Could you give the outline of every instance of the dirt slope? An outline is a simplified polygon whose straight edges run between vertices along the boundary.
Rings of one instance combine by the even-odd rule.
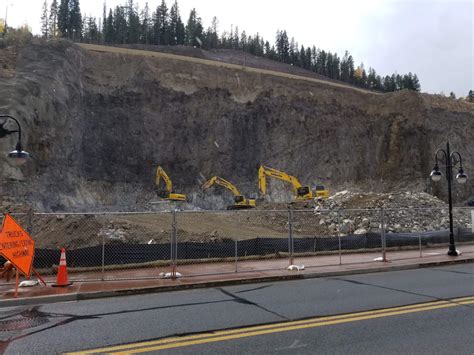
[[[229,193],[217,189],[204,195],[197,189],[204,179],[217,174],[236,183],[244,193],[252,195],[257,192],[257,165],[261,163],[287,171],[299,177],[303,183],[311,185],[324,183],[333,191],[347,187],[380,191],[404,188],[423,188],[433,162],[433,152],[449,138],[453,146],[462,151],[467,171],[473,171],[474,146],[470,143],[474,134],[473,104],[422,94],[403,92],[382,95],[314,78],[308,78],[194,58],[185,58],[161,53],[79,46],[62,41],[27,46],[18,53],[13,75],[3,76],[0,85],[0,109],[21,119],[24,126],[26,148],[35,156],[32,161],[20,169],[9,166],[4,158],[0,158],[0,194],[43,210],[130,210],[147,208],[157,199],[154,190],[154,169],[160,163],[172,178],[177,191],[189,194],[195,207],[221,208],[230,202]],[[282,202],[289,197],[288,185],[271,181],[270,200]],[[473,184],[454,190],[459,200],[473,193]],[[0,140],[0,151],[8,151],[14,144],[14,138]]]

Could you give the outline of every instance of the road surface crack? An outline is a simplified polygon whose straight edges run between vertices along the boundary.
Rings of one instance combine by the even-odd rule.
[[[424,297],[439,301],[446,301],[452,303],[458,304],[458,305],[470,308],[474,308],[474,306],[460,303],[453,301],[450,299],[442,298],[430,295],[418,293],[410,291],[395,288],[391,287],[373,284],[363,282],[359,281],[341,278],[331,278],[332,280],[336,280],[350,283],[360,285],[367,286],[384,289],[387,290],[399,292],[416,296]]]
[[[217,288],[217,289],[226,295],[233,298],[233,300],[239,303],[254,306],[265,311],[285,320],[292,320],[274,311],[268,309],[254,302],[248,300],[232,293],[221,288]]]

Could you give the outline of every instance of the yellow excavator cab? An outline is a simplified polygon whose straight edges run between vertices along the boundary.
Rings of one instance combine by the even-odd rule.
[[[158,166],[156,171],[155,182],[157,187],[159,188],[161,178],[165,183],[165,189],[160,189],[158,192],[158,196],[161,198],[172,201],[186,201],[188,197],[184,194],[174,193],[173,188],[172,181],[166,173],[161,166]]]
[[[216,184],[225,188],[231,191],[234,195],[234,204],[226,208],[228,209],[248,209],[256,207],[256,203],[255,199],[248,199],[241,195],[240,192],[235,185],[224,179],[217,176],[214,176],[202,185],[202,190],[205,190],[209,188],[213,185]]]
[[[309,186],[302,186],[297,178],[281,171],[268,167],[261,165],[259,169],[258,174],[259,190],[261,195],[266,195],[266,177],[269,176],[292,184],[294,194],[294,198],[295,202],[311,200],[317,197],[325,199],[329,197],[329,191],[322,186],[321,185],[317,186],[315,191],[312,191]]]
[[[320,185],[317,185],[315,190],[316,196],[316,198],[320,198],[325,199],[329,198],[329,190],[327,190],[324,186]]]

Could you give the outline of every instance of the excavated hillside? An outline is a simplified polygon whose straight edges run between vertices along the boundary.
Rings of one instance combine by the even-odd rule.
[[[404,189],[423,189],[433,164],[433,153],[449,139],[452,146],[460,150],[464,158],[465,170],[473,175],[474,106],[467,102],[407,91],[388,94],[378,94],[337,83],[236,65],[162,53],[97,46],[80,46],[64,41],[28,45],[17,52],[12,49],[2,49],[5,62],[0,69],[0,111],[17,117],[23,124],[25,148],[33,155],[32,161],[20,168],[10,166],[4,157],[0,157],[0,193],[3,199],[25,203],[41,211],[130,210],[147,209],[157,200],[154,178],[155,166],[162,165],[171,177],[177,192],[189,194],[195,207],[220,208],[229,202],[229,193],[216,189],[205,194],[199,192],[199,186],[210,176],[219,175],[235,183],[244,194],[255,195],[257,191],[257,168],[260,163],[289,172],[308,185],[325,184],[332,192],[348,188],[380,192]],[[271,181],[271,201],[282,202],[289,196],[288,185]],[[461,200],[473,194],[473,184],[455,187],[456,199]],[[9,151],[16,141],[13,137],[0,140],[0,151]],[[434,188],[435,193],[442,194],[446,189],[445,182]]]

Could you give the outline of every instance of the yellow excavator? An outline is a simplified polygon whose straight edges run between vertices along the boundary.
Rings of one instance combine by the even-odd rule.
[[[262,165],[259,167],[258,174],[259,190],[262,195],[266,195],[266,176],[272,177],[292,184],[294,195],[295,201],[304,201],[311,200],[315,198],[321,199],[325,199],[329,197],[329,191],[323,186],[316,186],[316,190],[312,191],[309,186],[302,186],[297,178],[281,171],[268,167]]]
[[[234,194],[234,205],[226,207],[228,209],[248,209],[256,207],[256,203],[255,199],[247,199],[243,196],[241,194],[237,187],[228,181],[224,179],[217,176],[214,176],[202,185],[201,190],[205,190],[209,188],[213,185],[216,184],[228,189]]]
[[[186,201],[186,195],[182,194],[174,193],[173,191],[173,187],[171,179],[168,176],[161,166],[157,166],[155,181],[157,187],[159,188],[161,178],[165,183],[165,189],[160,189],[158,192],[158,197],[172,201]]]

